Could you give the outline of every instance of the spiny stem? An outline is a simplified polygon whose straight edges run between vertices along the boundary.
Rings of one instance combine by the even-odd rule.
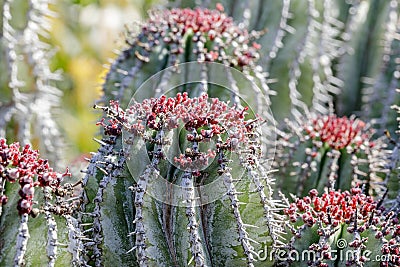
[[[220,168],[223,173],[221,178],[223,178],[224,184],[227,190],[227,195],[229,196],[231,203],[231,207],[233,211],[236,222],[239,235],[239,241],[243,248],[245,254],[247,258],[247,262],[248,266],[253,266],[254,259],[253,255],[254,251],[254,247],[250,244],[248,235],[239,210],[240,206],[238,196],[237,198],[238,193],[233,182],[233,179],[231,174],[225,163],[225,157],[222,151],[219,154]]]
[[[147,186],[150,179],[156,175],[159,175],[157,168],[162,157],[162,141],[164,137],[164,132],[161,128],[155,138],[156,145],[154,149],[154,156],[151,163],[146,168],[141,176],[140,176],[135,189],[134,188],[135,194],[134,198],[135,210],[135,217],[134,222],[136,226],[134,233],[136,237],[135,242],[135,247],[132,249],[136,249],[137,260],[141,266],[147,266],[146,243],[146,233],[145,224],[143,216],[143,206],[144,196],[147,190]]]
[[[388,116],[387,117],[388,108],[390,107],[391,101],[395,99],[393,92],[397,88],[392,88],[391,83],[387,85],[387,77],[386,77],[388,69],[390,66],[391,55],[396,52],[393,47],[393,43],[396,39],[396,32],[400,32],[400,27],[398,19],[397,8],[398,4],[397,1],[391,1],[389,5],[388,20],[385,26],[385,37],[383,41],[383,48],[381,68],[377,78],[373,79],[373,84],[370,84],[362,89],[362,95],[364,99],[362,107],[362,113],[365,118],[371,117],[371,112],[374,110],[370,107],[377,101],[381,102],[383,97],[385,101],[389,101],[388,105],[383,103],[384,115],[379,118],[376,118],[376,125],[380,128],[381,132],[385,126],[386,121]],[[382,93],[387,91],[382,89],[388,86],[389,85],[391,90],[387,90],[388,94],[383,95]]]
[[[194,258],[195,266],[200,267],[206,266],[204,259],[205,259],[205,254],[203,250],[203,245],[201,244],[201,240],[198,232],[199,230],[198,223],[196,217],[196,211],[195,207],[196,207],[195,195],[194,191],[193,178],[190,172],[185,172],[182,178],[182,182],[181,186],[185,189],[184,190],[183,198],[187,206],[186,209],[186,215],[189,222],[187,227],[189,232],[190,249],[191,253]]]
[[[49,259],[48,267],[49,266],[50,267],[55,266],[55,264],[57,257],[57,239],[58,241],[57,232],[58,234],[57,228],[57,224],[54,218],[51,213],[48,209],[51,205],[50,201],[52,197],[50,192],[50,188],[46,187],[43,190],[45,203],[44,206],[46,220],[47,222],[48,230],[47,235],[48,233],[47,240],[47,255]]]
[[[159,84],[155,90],[154,95],[155,97],[159,97],[165,94],[168,88],[169,88],[168,84],[172,75],[173,71],[173,67],[170,67],[164,71]],[[168,66],[174,66],[176,60],[175,60],[172,55],[168,60],[169,62]]]
[[[268,177],[268,173],[262,165],[257,161],[259,160],[254,157],[251,159],[256,163],[252,164],[244,164],[245,167],[249,176],[252,180],[255,186],[261,200],[260,201],[263,207],[264,213],[265,222],[268,229],[271,237],[273,241],[273,247],[274,249],[281,245],[282,236],[284,232],[281,225],[283,219],[279,212],[283,207],[279,200],[273,200],[273,191],[272,187],[274,184],[274,180]]]
[[[310,13],[312,9],[308,8],[308,12],[306,28],[306,32],[303,39],[297,47],[296,52],[296,57],[293,61],[290,67],[289,72],[289,80],[288,84],[289,90],[289,97],[291,101],[291,112],[294,117],[296,121],[301,121],[304,113],[308,116],[309,112],[307,105],[301,100],[301,94],[298,90],[297,86],[300,78],[302,74],[300,66],[304,61],[307,55],[307,49],[310,45],[312,28],[312,21]],[[310,5],[309,1],[307,5]]]
[[[271,63],[277,56],[278,53],[280,49],[284,46],[283,42],[283,38],[285,37],[287,32],[291,33],[292,35],[295,31],[295,29],[291,27],[291,26],[287,24],[288,20],[291,16],[290,12],[290,8],[291,0],[284,0],[283,5],[281,11],[281,18],[279,24],[279,28],[277,31],[275,36],[273,45],[265,60],[266,64],[266,66],[265,70],[268,72],[270,71]]]
[[[119,89],[116,95],[115,100],[120,101],[122,100],[126,89],[130,84],[132,81],[140,71],[142,67],[143,63],[143,61],[139,60],[138,59],[135,65],[136,66],[131,67],[126,76],[124,77],[119,85]]]
[[[101,215],[101,204],[103,201],[103,197],[104,191],[107,186],[111,181],[112,177],[107,174],[103,176],[103,177],[99,184],[99,188],[93,202],[95,206],[93,213],[94,218],[93,225],[93,239],[95,243],[93,247],[93,254],[95,261],[95,266],[103,266],[102,257],[102,250],[101,245],[103,241],[104,237],[102,232]]]
[[[199,235],[199,227],[196,217],[196,203],[195,190],[193,180],[194,179],[190,171],[185,171],[183,175],[181,185],[184,189],[183,200],[186,206],[186,215],[188,219],[188,223],[187,228],[189,232],[189,241],[191,246],[190,249],[192,255],[194,259],[195,267],[206,266],[205,261],[205,253],[203,249],[203,244],[201,243],[201,239]],[[195,154],[199,152],[198,142],[194,141],[192,148]],[[191,134],[196,135],[196,130],[193,130]]]
[[[14,259],[14,265],[15,267],[19,267],[24,266],[24,256],[27,249],[27,245],[30,234],[29,236],[28,221],[29,215],[24,213],[21,217],[16,244],[16,253]]]
[[[80,229],[78,220],[69,215],[64,215],[65,220],[66,218],[66,223],[68,230],[68,239],[69,237],[68,249],[72,255],[72,259],[71,264],[74,266],[88,266],[84,258],[86,251],[85,247],[82,241],[84,239],[86,239]]]
[[[330,164],[330,172],[328,177],[329,187],[330,190],[335,190],[335,185],[337,178],[337,172],[339,169],[339,164],[338,164],[340,156],[341,156],[340,152],[336,150],[332,150],[332,157]]]

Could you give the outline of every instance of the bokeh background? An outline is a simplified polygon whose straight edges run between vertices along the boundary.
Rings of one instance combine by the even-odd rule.
[[[64,94],[61,108],[62,112],[57,119],[65,138],[65,145],[67,161],[72,162],[80,159],[90,152],[97,150],[97,143],[93,141],[93,137],[98,133],[98,128],[95,124],[100,115],[92,108],[101,93],[101,87],[109,62],[116,57],[116,50],[122,46],[124,27],[129,24],[141,21],[147,17],[147,11],[152,7],[156,8],[166,2],[162,0],[83,0],[70,1],[56,0],[52,6],[52,10],[56,12],[57,16],[51,19],[52,23],[51,34],[49,42],[56,49],[51,64],[52,69],[62,71],[63,80],[57,82],[57,87],[61,89]]]

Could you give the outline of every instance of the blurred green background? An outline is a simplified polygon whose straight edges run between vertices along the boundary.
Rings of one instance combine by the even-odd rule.
[[[85,0],[65,1],[59,0],[54,2],[51,8],[58,16],[52,19],[51,37],[49,41],[56,49],[56,53],[52,60],[52,69],[62,70],[64,79],[56,84],[64,93],[60,116],[57,120],[65,136],[67,163],[78,159],[89,152],[97,150],[97,143],[93,141],[93,137],[98,133],[98,128],[95,124],[100,115],[91,107],[100,96],[101,92],[100,88],[107,70],[105,65],[112,59],[116,57],[116,49],[122,46],[122,35],[125,25],[135,22],[139,22],[146,18],[148,9],[166,3],[160,0]]]

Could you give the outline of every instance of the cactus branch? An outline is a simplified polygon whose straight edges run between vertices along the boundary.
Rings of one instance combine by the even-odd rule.
[[[27,248],[28,240],[30,236],[29,234],[28,223],[28,219],[29,215],[24,213],[21,217],[18,233],[17,241],[16,246],[16,253],[14,259],[14,266],[17,267],[23,266],[24,262],[24,256],[26,252]]]
[[[239,233],[239,241],[243,248],[245,254],[247,258],[247,262],[248,266],[253,266],[254,259],[253,255],[254,253],[254,248],[249,241],[250,240],[246,231],[246,227],[242,219],[239,208],[240,208],[240,205],[238,197],[238,193],[233,182],[232,176],[229,170],[226,166],[226,160],[224,155],[222,151],[219,154],[218,160],[220,163],[220,171],[222,172],[222,176],[225,186],[227,190],[227,194],[230,199],[231,203],[230,205],[233,210],[234,216],[237,224],[237,228]]]

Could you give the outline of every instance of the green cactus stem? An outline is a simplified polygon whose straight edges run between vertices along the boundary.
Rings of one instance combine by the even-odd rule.
[[[389,151],[387,149],[383,139],[372,139],[373,133],[363,121],[354,118],[340,117],[332,115],[317,116],[308,120],[294,123],[287,121],[286,130],[281,131],[277,143],[277,155],[274,167],[279,168],[278,176],[282,182],[279,188],[285,193],[294,193],[300,196],[314,187],[321,191],[325,188],[346,190],[358,184],[364,184],[369,194],[383,196],[385,189],[381,182],[388,171],[385,167]]]
[[[237,263],[244,259],[248,266],[254,266],[257,259],[255,255],[263,240],[267,237],[271,240],[270,247],[278,247],[282,233],[282,217],[279,213],[282,207],[278,200],[272,199],[274,180],[268,177],[268,172],[260,161],[261,152],[257,130],[261,121],[260,117],[244,118],[255,114],[247,114],[247,108],[240,109],[231,107],[216,98],[210,99],[206,95],[196,98],[189,98],[187,92],[169,98],[164,96],[131,103],[127,110],[122,110],[117,102],[112,101],[109,107],[100,107],[110,119],[100,121],[107,137],[100,142],[102,146],[91,161],[86,172],[89,177],[93,175],[96,168],[105,171],[96,173],[100,182],[92,201],[88,195],[82,197],[90,217],[94,217],[92,234],[88,235],[89,243],[95,243],[85,248],[94,255],[86,261],[105,266],[108,262],[104,255],[116,252],[114,247],[119,245],[106,240],[104,227],[109,217],[132,218],[129,224],[118,222],[119,232],[113,233],[121,236],[109,238],[115,240],[119,240],[134,237],[134,243],[131,248],[125,250],[128,254],[126,259],[120,259],[121,263],[135,261],[141,266],[172,264],[178,265],[211,266],[215,260],[220,264]],[[110,193],[116,190],[119,183],[131,181],[130,175],[137,179],[136,183],[126,189],[128,193],[133,189],[134,197],[120,209],[104,211],[105,203],[110,201]],[[222,194],[213,200],[213,194],[203,189],[199,190],[198,185],[207,186],[207,183],[217,183],[212,187]],[[175,189],[162,192],[156,183],[160,176]],[[258,206],[263,207],[250,221],[246,214],[254,210]],[[224,229],[225,233],[216,227],[224,227],[216,224],[228,220],[231,228]],[[127,132],[122,141],[126,144],[123,151],[118,148],[122,131]],[[230,243],[224,242],[219,252],[212,242],[221,242],[225,237]],[[116,169],[123,169],[122,165],[129,166],[130,174],[123,172],[112,172]],[[118,168],[109,161],[116,156],[121,164]],[[147,153],[148,163],[138,161],[136,157],[143,158]],[[176,151],[173,144],[179,142],[180,150]],[[85,181],[86,190],[90,191],[89,181]],[[135,208],[133,212],[125,209],[129,206]],[[217,198],[227,197],[219,204]],[[135,258],[130,256],[132,251],[136,252]],[[224,234],[214,235],[215,230]],[[181,133],[174,137],[178,128]],[[88,211],[91,204],[94,212]],[[144,148],[146,154],[140,155]],[[123,174],[126,178],[117,178]],[[244,193],[250,189],[253,193]],[[102,166],[110,166],[109,170]],[[231,206],[230,211],[225,205]]]
[[[399,5],[397,0],[393,0],[382,2],[378,0],[347,1],[335,0],[314,1],[290,0],[280,1],[262,0],[245,3],[237,0],[171,1],[171,6],[190,7],[200,5],[204,8],[211,8],[219,1],[225,8],[225,12],[236,21],[245,24],[249,31],[267,29],[269,33],[262,36],[257,42],[262,45],[259,51],[260,55],[259,63],[267,73],[267,78],[272,81],[270,88],[278,93],[272,100],[272,109],[278,121],[282,120],[295,112],[295,117],[309,110],[326,116],[329,112],[329,102],[333,100],[339,116],[355,114],[364,120],[376,119],[377,135],[382,135],[386,127],[392,130],[395,125],[389,106],[399,101],[392,95],[398,79],[392,79],[398,54],[397,50]]]
[[[255,90],[259,93],[255,87],[238,89],[237,82],[231,75],[230,66],[239,70],[259,87],[266,98],[275,93],[269,89],[262,67],[257,64],[260,46],[256,41],[262,33],[256,31],[248,32],[242,24],[237,25],[232,19],[223,12],[221,5],[215,10],[198,8],[194,9],[174,9],[154,10],[149,13],[149,19],[139,26],[139,33],[135,33],[135,30],[128,30],[126,34],[127,47],[123,48],[117,59],[112,63],[106,77],[103,87],[104,96],[100,102],[107,103],[111,100],[118,100],[123,107],[127,105],[132,96],[143,82],[153,75],[164,69],[163,76],[150,94],[146,95],[158,97],[165,94],[173,74],[181,71],[184,66],[178,63],[193,62],[208,62],[223,63],[227,77],[231,83],[229,87],[233,92],[231,99],[232,103],[240,104],[238,93],[245,95],[247,90]],[[200,93],[188,90],[189,95],[195,97],[205,92],[212,97],[217,97],[214,90],[208,90],[208,76],[212,70],[208,69],[208,64],[202,64],[202,85]],[[260,109],[265,109],[270,105],[267,99],[267,105],[260,105]]]
[[[388,12],[387,22],[385,26],[385,31],[381,64],[379,70],[371,85],[371,81],[364,81],[368,85],[363,90],[363,95],[362,118],[371,118],[378,135],[383,135],[384,131],[388,130],[392,132],[396,129],[397,124],[395,111],[390,106],[399,102],[399,94],[396,93],[396,89],[399,88],[400,68],[398,60],[400,53],[400,39],[398,36],[400,32],[400,21],[398,13],[399,5],[397,1],[390,1]]]
[[[4,265],[23,266],[32,266],[39,262],[44,263],[46,259],[39,255],[46,255],[42,253],[38,255],[38,250],[46,249],[42,245],[43,231],[47,230],[47,266],[55,266],[60,252],[59,241],[65,239],[60,237],[57,224],[61,218],[72,214],[76,207],[76,200],[73,196],[75,186],[69,183],[63,183],[63,178],[70,175],[68,170],[64,173],[59,173],[50,168],[48,161],[41,158],[38,152],[34,150],[27,144],[22,150],[18,143],[8,145],[5,139],[0,139],[0,217],[1,248],[0,264]],[[69,263],[67,251],[62,251],[59,263]],[[34,218],[28,222],[29,216]],[[10,256],[14,251],[14,257]],[[36,189],[41,188],[43,192]],[[41,216],[45,216],[43,221]],[[56,221],[54,216],[58,217]],[[14,258],[13,262],[9,261]]]
[[[369,196],[363,194],[361,188],[352,188],[351,190],[342,192],[333,190],[319,196],[318,191],[314,189],[310,191],[308,196],[301,198],[295,198],[292,203],[288,203],[288,208],[284,210],[290,223],[287,224],[292,237],[283,250],[287,253],[297,251],[300,255],[305,249],[312,252],[312,259],[292,259],[288,257],[279,263],[283,266],[319,266],[332,266],[336,264],[340,266],[376,266],[377,255],[385,255],[385,260],[380,261],[380,266],[396,266],[400,264],[400,258],[398,252],[400,248],[399,241],[400,226],[398,222],[398,212],[387,211]]]

